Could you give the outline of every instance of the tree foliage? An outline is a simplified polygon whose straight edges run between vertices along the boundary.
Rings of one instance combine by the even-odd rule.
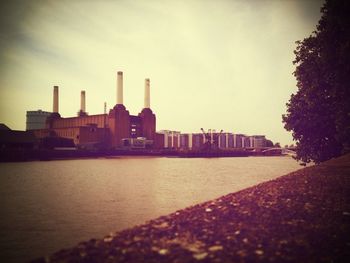
[[[278,143],[277,141],[274,145],[274,147],[281,148],[279,141]]]
[[[272,141],[267,139],[265,143],[265,146],[268,147],[273,147],[274,145]]]
[[[287,105],[287,113],[282,116],[285,127],[288,131],[292,131],[293,138],[296,142],[297,159],[306,162],[314,161],[318,163],[343,154],[349,152],[350,140],[350,28],[350,0],[328,0],[321,10],[322,16],[313,34],[301,41],[297,41],[297,47],[294,52],[296,56],[293,62],[296,66],[295,75],[297,82],[298,91],[292,95]]]

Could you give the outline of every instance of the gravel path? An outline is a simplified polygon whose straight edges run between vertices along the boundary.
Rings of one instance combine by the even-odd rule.
[[[151,221],[145,224],[119,232],[100,240],[92,240],[82,243],[71,249],[59,251],[48,258],[39,259],[33,262],[176,262],[337,262],[350,262],[350,154],[324,163],[318,166],[309,167],[268,182],[234,193],[219,198],[215,200],[190,207]]]

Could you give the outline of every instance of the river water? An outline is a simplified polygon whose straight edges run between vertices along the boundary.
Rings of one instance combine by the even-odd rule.
[[[191,159],[156,157],[122,157],[111,159],[93,159],[14,163],[0,163],[0,198],[2,214],[0,218],[0,262],[24,262],[34,258],[50,254],[60,249],[72,247],[79,242],[93,238],[101,238],[108,234],[175,211],[191,205],[216,198],[280,176],[301,168],[297,162],[289,157],[259,157]]]

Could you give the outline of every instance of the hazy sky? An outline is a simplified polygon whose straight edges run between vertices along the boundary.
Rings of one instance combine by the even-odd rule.
[[[124,104],[131,114],[137,115],[143,107],[144,79],[151,78],[151,107],[157,117],[157,130],[164,129],[179,130],[183,132],[200,132],[200,127],[249,134],[264,134],[270,139],[283,145],[292,143],[292,135],[284,130],[280,117],[286,110],[285,104],[296,89],[296,81],[292,74],[295,42],[308,36],[314,31],[321,14],[322,0],[288,0],[174,1],[91,1],[38,1],[0,1],[0,123],[4,123],[13,129],[25,129],[25,111],[41,109],[52,112],[53,85],[60,85],[60,112],[63,117],[75,116],[80,106],[80,90],[86,90],[87,113],[94,114],[103,113],[105,101],[109,110],[116,104],[116,71],[124,71]]]

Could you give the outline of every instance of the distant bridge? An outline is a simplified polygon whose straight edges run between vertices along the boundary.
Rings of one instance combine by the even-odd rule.
[[[269,153],[278,152],[280,151],[282,155],[296,156],[296,151],[288,149],[289,148],[284,148],[272,147],[274,148],[269,148],[262,151],[262,153]]]

